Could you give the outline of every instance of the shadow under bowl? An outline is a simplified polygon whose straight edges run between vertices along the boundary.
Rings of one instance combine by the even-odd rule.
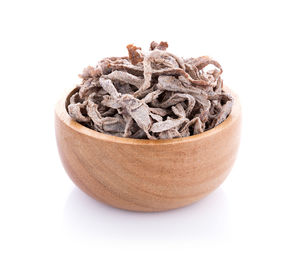
[[[200,134],[188,137],[165,140],[151,140],[124,138],[103,134],[88,128],[71,119],[66,109],[69,102],[70,96],[77,90],[73,90],[65,95],[56,105],[55,114],[55,122],[56,136],[59,153],[66,172],[77,186],[86,193],[96,199],[118,208],[136,211],[162,211],[182,207],[197,201],[217,188],[225,179],[229,173],[234,163],[240,142],[241,116],[241,107],[237,96],[231,93],[234,97],[234,103],[231,113],[225,121],[216,127]]]

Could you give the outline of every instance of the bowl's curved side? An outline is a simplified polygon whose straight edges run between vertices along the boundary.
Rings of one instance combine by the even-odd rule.
[[[86,134],[86,128],[76,122],[72,121],[65,109],[65,98],[59,102],[56,108],[55,121],[57,143],[61,159],[66,170],[73,182],[86,193],[98,200],[119,208],[137,211],[159,211],[177,208],[193,203],[217,188],[226,178],[235,160],[240,140],[241,115],[240,104],[236,96],[235,101],[231,114],[226,120],[207,135],[205,133],[193,137],[178,139],[173,141],[155,143],[147,141],[137,142],[120,142],[113,137],[109,139]]]

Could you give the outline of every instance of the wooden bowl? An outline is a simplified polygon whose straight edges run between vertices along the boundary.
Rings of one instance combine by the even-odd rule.
[[[145,140],[115,137],[94,131],[72,120],[66,109],[70,97],[74,91],[65,95],[57,104],[55,114],[55,123],[57,143],[60,156],[65,169],[72,180],[83,191],[94,198],[115,207],[136,211],[162,211],[185,206],[199,200],[214,190],[225,180],[235,160],[240,140],[241,110],[238,98],[234,95],[235,100],[231,114],[223,123],[212,129],[201,134],[183,138],[164,140]]]

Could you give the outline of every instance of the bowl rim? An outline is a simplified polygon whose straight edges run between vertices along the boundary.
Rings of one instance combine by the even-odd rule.
[[[227,118],[223,122],[217,126],[200,134],[190,136],[181,138],[163,139],[153,140],[145,139],[127,138],[104,134],[84,126],[71,118],[67,111],[66,106],[67,101],[71,96],[79,88],[73,88],[70,92],[70,90],[65,91],[65,92],[61,98],[57,103],[55,109],[55,114],[58,119],[67,126],[77,132],[89,137],[107,142],[135,145],[170,145],[174,144],[190,142],[209,137],[215,135],[223,130],[228,128],[234,124],[240,117],[241,113],[241,107],[239,98],[232,90],[227,87],[224,87],[225,90],[229,92],[233,96],[234,100],[231,112]]]

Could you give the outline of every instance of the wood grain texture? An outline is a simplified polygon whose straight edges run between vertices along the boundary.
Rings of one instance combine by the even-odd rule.
[[[82,190],[94,198],[118,208],[137,211],[162,211],[181,207],[197,201],[217,188],[226,178],[235,160],[240,140],[241,110],[238,98],[234,95],[235,100],[231,114],[223,123],[213,129],[194,136],[168,140],[140,140],[128,138],[121,138],[103,134],[85,127],[71,119],[66,110],[66,105],[72,92],[66,95],[56,104],[55,117],[56,136],[59,153],[65,169],[72,180]]]

